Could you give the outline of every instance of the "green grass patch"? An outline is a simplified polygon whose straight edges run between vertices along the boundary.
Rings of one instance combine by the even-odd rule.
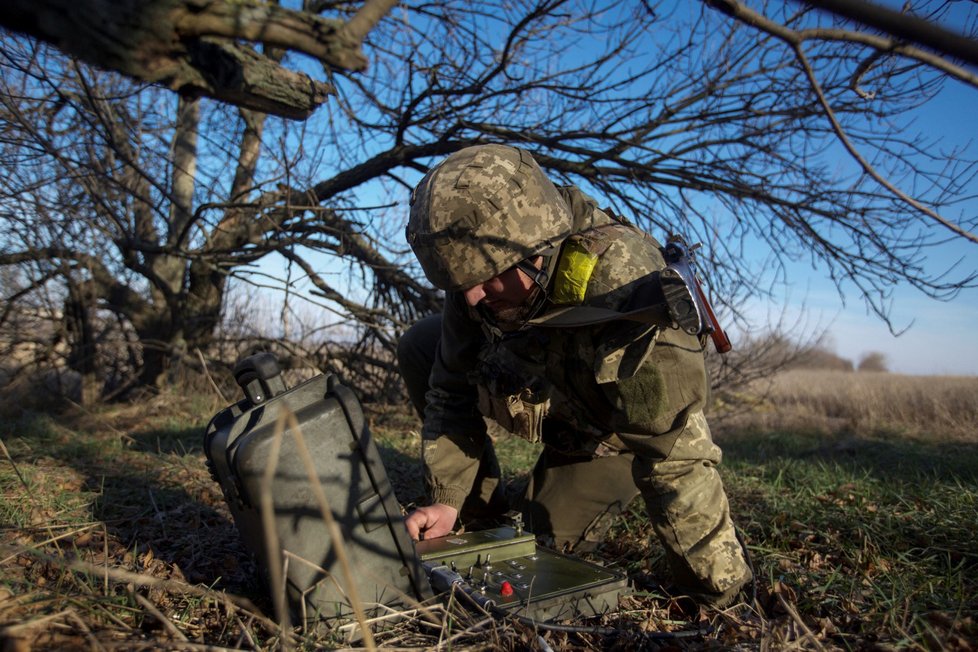
[[[769,632],[761,635],[747,627],[746,640],[766,636],[771,645],[797,644],[858,649],[874,646],[916,649],[953,649],[963,641],[978,641],[978,445],[959,441],[928,441],[919,435],[909,439],[856,437],[850,434],[800,433],[750,430],[719,438],[725,457],[721,469],[735,521],[745,536],[757,573],[758,602]],[[647,573],[667,581],[665,562],[639,498],[620,516],[598,554],[634,574]],[[393,429],[380,428],[387,464],[394,459],[420,482],[418,424],[411,420]],[[513,437],[502,437],[495,443],[505,479],[516,483],[529,474],[540,448]]]
[[[975,639],[978,597],[978,449],[974,445],[926,443],[784,433],[741,434],[721,441],[725,451],[724,476],[736,521],[744,531],[765,585],[789,589],[798,610],[837,642],[855,648],[871,640],[899,646],[953,646],[960,637]]]

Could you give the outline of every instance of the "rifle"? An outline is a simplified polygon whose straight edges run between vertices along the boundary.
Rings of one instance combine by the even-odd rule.
[[[722,354],[730,351],[733,347],[719,323],[697,276],[692,253],[700,245],[688,246],[680,235],[671,235],[662,251],[667,266],[658,273],[658,286],[655,291],[661,290],[661,296],[636,308],[623,312],[601,307],[576,305],[560,306],[541,316],[528,320],[527,325],[565,328],[587,326],[618,320],[628,320],[654,323],[665,326],[673,325],[696,337],[709,334],[717,351]],[[586,286],[593,263],[577,281],[580,286]],[[595,260],[598,254],[591,251]]]
[[[709,334],[718,353],[724,354],[732,350],[732,345],[719,323],[697,275],[693,255],[699,244],[689,246],[681,236],[674,234],[668,238],[663,254],[668,266],[660,272],[660,279],[670,316],[679,327],[692,335]]]

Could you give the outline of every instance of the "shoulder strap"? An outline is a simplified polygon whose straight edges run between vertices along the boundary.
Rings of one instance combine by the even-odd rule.
[[[619,320],[624,320],[647,323],[670,324],[671,320],[666,306],[662,304],[655,304],[642,307],[634,310],[622,312],[611,309],[591,306],[571,306],[554,309],[537,318],[529,320],[529,324],[542,327],[565,328],[589,326]]]

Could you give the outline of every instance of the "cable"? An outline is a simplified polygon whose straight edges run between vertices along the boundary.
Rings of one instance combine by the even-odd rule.
[[[583,633],[607,636],[630,634],[637,634],[648,640],[674,640],[707,636],[715,630],[711,625],[697,629],[672,632],[643,632],[613,627],[573,625],[539,622],[531,618],[511,613],[499,607],[493,599],[477,590],[455,571],[446,566],[426,561],[423,565],[433,589],[439,593],[452,593],[458,596],[464,596],[470,603],[497,620],[514,620],[535,630],[542,630],[572,633]]]

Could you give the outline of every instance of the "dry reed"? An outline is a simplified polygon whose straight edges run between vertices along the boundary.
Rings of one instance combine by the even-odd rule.
[[[921,439],[947,441],[978,441],[978,377],[942,376],[914,376],[877,372],[850,372],[830,370],[790,370],[755,383],[749,391],[736,397],[736,408],[728,397],[717,406],[717,421],[728,427],[781,428],[872,435],[897,434]]]

